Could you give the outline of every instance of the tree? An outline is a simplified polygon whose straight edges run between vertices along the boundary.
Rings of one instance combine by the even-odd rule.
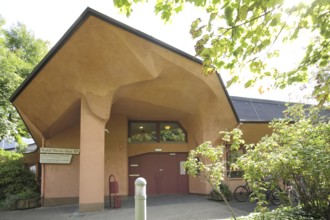
[[[231,151],[239,150],[243,145],[246,149],[246,153],[240,157],[236,163],[231,164],[232,170],[238,169],[244,171],[244,179],[248,182],[251,189],[258,202],[260,210],[265,210],[264,205],[268,204],[268,199],[263,192],[267,189],[275,190],[284,181],[290,181],[293,186],[297,190],[303,212],[318,219],[329,219],[330,215],[330,125],[329,117],[322,116],[321,108],[313,106],[308,107],[301,105],[293,105],[285,111],[286,117],[282,119],[275,119],[270,123],[270,127],[273,131],[271,135],[263,137],[260,142],[255,144],[244,145],[244,142],[241,138],[242,134],[242,130],[236,129],[229,132],[220,132],[223,136],[224,143],[215,147],[209,142],[205,142],[190,152],[185,165],[189,175],[200,178],[208,183],[225,199],[218,187],[224,177],[225,163],[222,156],[226,146],[230,145]],[[291,205],[288,200],[287,192],[283,191],[279,197],[282,201],[282,205]]]
[[[245,87],[252,87],[257,80],[268,78],[272,80],[274,88],[284,88],[295,83],[307,82],[311,78],[316,82],[313,95],[321,105],[330,101],[329,86],[330,82],[329,71],[330,43],[330,0],[287,1],[283,0],[220,0],[216,1],[198,0],[168,0],[166,1],[156,1],[155,7],[155,13],[160,15],[165,22],[169,22],[173,15],[182,12],[187,4],[191,4],[196,7],[203,8],[208,17],[205,21],[200,17],[192,22],[190,34],[196,41],[195,47],[196,55],[203,60],[203,73],[207,75],[225,70],[230,71],[231,79],[227,82],[227,86],[242,80],[241,70],[247,69],[251,72],[251,76],[245,80]],[[308,33],[310,37],[301,42],[305,55],[300,62],[287,71],[280,70],[279,66],[270,65],[270,60],[280,54],[279,48],[288,43],[299,40]],[[145,0],[113,0],[115,5],[128,16],[132,13],[132,4],[140,2]],[[323,73],[315,72],[314,69],[320,69]],[[259,91],[265,90],[260,86]],[[323,74],[325,69],[328,74]]]
[[[235,214],[228,203],[226,197],[220,189],[220,185],[224,178],[224,172],[226,164],[223,160],[223,153],[226,147],[226,144],[231,143],[231,149],[238,149],[245,142],[241,139],[242,133],[240,129],[234,129],[230,132],[219,132],[224,135],[222,139],[223,143],[220,145],[215,147],[209,141],[205,142],[200,145],[195,149],[190,151],[187,160],[184,165],[187,170],[188,174],[196,177],[198,176],[202,181],[206,181],[222,198],[225,202],[231,213],[234,219],[236,219]]]
[[[284,180],[291,182],[297,191],[301,202],[302,208],[305,212],[319,218],[330,219],[330,199],[329,195],[330,189],[330,125],[329,118],[325,118],[321,116],[320,110],[314,107],[306,108],[301,105],[296,105],[291,107],[286,111],[287,115],[285,118],[273,121],[270,125],[273,131],[271,135],[264,137],[259,143],[247,146],[247,153],[237,160],[239,167],[244,170],[244,177],[251,185],[256,193],[263,188],[274,188]],[[271,181],[267,182],[257,182],[264,177],[271,177]],[[260,202],[264,202],[264,199],[258,198]],[[288,197],[280,197],[285,201]]]
[[[45,55],[48,49],[48,42],[43,41],[35,38],[32,32],[27,30],[26,26],[22,22],[12,26],[7,30],[3,28],[5,21],[0,16],[0,139],[11,137],[15,137],[18,142],[21,136],[27,136],[28,134],[24,124],[17,113],[15,109],[9,101],[10,97],[22,82]]]

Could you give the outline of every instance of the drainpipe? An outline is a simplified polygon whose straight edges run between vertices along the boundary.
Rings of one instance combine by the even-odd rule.
[[[44,194],[45,190],[45,165],[43,162],[42,164],[41,167],[42,165],[41,181],[41,193],[42,205],[44,208],[45,202],[45,198]],[[44,148],[45,146],[45,139],[42,135],[42,141],[41,148]],[[39,152],[39,157],[40,155],[40,150]]]

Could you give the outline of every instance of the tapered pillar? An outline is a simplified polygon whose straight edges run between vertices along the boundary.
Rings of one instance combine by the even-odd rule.
[[[104,158],[105,150],[104,146],[105,140],[105,125],[109,118],[111,101],[109,98],[100,97],[90,94],[88,94],[82,97],[81,102],[80,134],[80,166],[79,189],[79,208],[80,212],[89,212],[100,211],[104,209]]]

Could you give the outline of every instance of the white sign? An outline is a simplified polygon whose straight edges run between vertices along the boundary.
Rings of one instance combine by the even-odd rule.
[[[186,170],[184,166],[185,161],[180,161],[180,175],[186,175]]]
[[[40,148],[40,153],[49,154],[78,154],[80,153],[80,149],[74,149],[58,148]]]
[[[62,154],[40,154],[40,163],[55,164],[69,164],[71,163],[72,155]]]

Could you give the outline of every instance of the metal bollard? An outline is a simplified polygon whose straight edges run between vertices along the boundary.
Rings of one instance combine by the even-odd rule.
[[[145,220],[147,219],[146,206],[146,197],[147,199],[146,192],[146,187],[147,183],[145,179],[141,177],[140,177],[135,180],[135,220]]]

